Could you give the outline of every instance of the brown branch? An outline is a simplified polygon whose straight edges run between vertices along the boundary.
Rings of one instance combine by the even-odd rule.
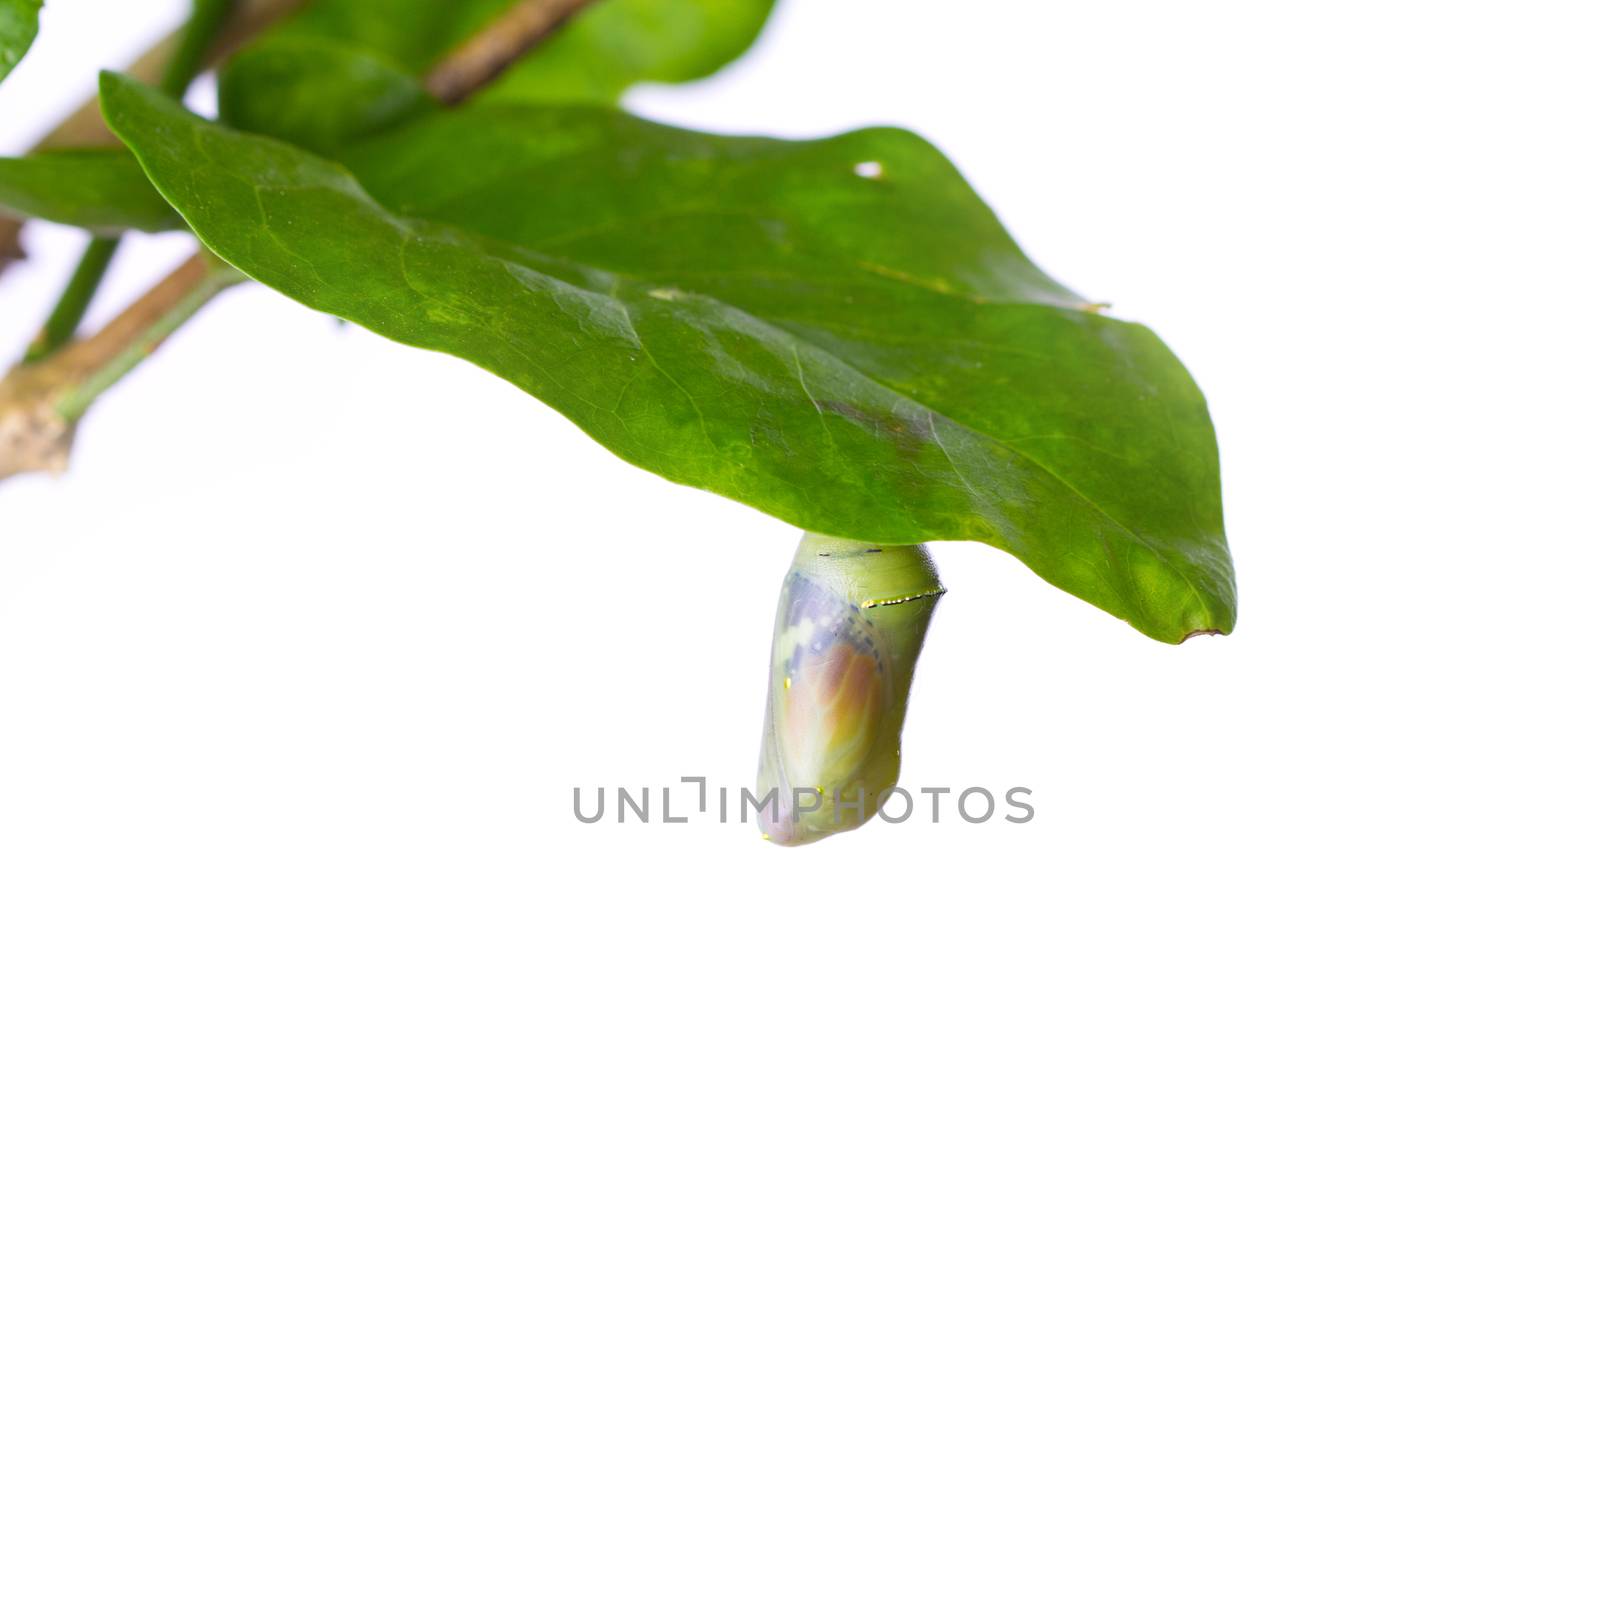
[[[593,0],[521,0],[437,63],[424,78],[424,87],[444,105],[456,105],[470,97],[546,39]]]
[[[91,403],[223,288],[243,276],[201,250],[98,332],[31,364],[18,366],[0,384],[0,478],[28,471],[62,472],[66,467],[76,424]],[[430,93],[446,105],[459,104],[541,43],[592,0],[522,0],[441,60],[423,80]],[[239,16],[226,38],[236,48],[246,12],[256,15],[256,28],[266,25],[260,14],[271,7],[274,20],[299,0],[241,0]],[[138,64],[143,68],[165,63],[152,52]]]
[[[199,251],[92,336],[70,344],[45,359],[16,367],[0,384],[0,478],[30,471],[62,472],[66,467],[76,424],[95,398],[151,352],[220,290],[241,279],[239,273]]]

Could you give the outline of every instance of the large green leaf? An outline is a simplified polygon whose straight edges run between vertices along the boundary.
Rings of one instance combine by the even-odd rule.
[[[98,149],[88,150],[44,151],[21,157],[0,157],[0,213],[47,220],[110,235],[130,230],[149,232],[182,229],[183,221],[152,186],[136,160],[124,150]]]
[[[712,137],[586,107],[477,107],[412,123],[352,155],[353,170],[284,145],[212,125],[127,79],[108,78],[101,97],[109,122],[203,241],[239,269],[303,302],[403,342],[468,358],[547,401],[620,456],[666,477],[726,494],[817,532],[880,542],[977,539],[1011,551],[1047,579],[1166,641],[1233,625],[1233,581],[1222,528],[1215,444],[1202,396],[1176,359],[1148,329],[1101,316],[1030,263],[952,167],[931,146],[903,131],[876,128],[811,142]]]
[[[28,51],[36,36],[42,0],[0,0],[0,80],[4,79]]]

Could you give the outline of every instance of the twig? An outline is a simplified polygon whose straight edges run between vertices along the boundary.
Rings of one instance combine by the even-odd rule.
[[[15,368],[0,384],[0,478],[27,471],[64,471],[76,424],[96,398],[152,352],[170,334],[224,288],[243,279],[241,273],[200,251],[92,336],[62,348],[45,359]]]
[[[521,0],[437,63],[424,78],[424,85],[434,98],[447,106],[458,104],[491,82],[594,0]]]
[[[0,478],[27,471],[64,471],[76,423],[90,404],[229,284],[244,277],[202,249],[96,334],[66,346],[42,360],[17,367],[0,384]],[[533,49],[591,0],[522,0],[440,62],[424,80],[429,91],[444,104],[459,104]]]

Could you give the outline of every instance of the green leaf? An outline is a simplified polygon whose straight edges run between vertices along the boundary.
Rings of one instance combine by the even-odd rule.
[[[88,150],[43,151],[23,157],[0,157],[0,212],[62,223],[105,235],[131,230],[154,232],[183,229],[184,223],[148,181],[138,162],[124,150],[96,149]]]
[[[1180,364],[1149,330],[1100,315],[1031,264],[942,155],[910,133],[876,128],[810,142],[707,136],[580,106],[472,108],[410,124],[352,155],[353,168],[204,122],[153,91],[113,76],[101,96],[109,122],[206,245],[246,273],[307,304],[411,345],[453,353],[497,373],[560,410],[619,456],[668,478],[726,494],[815,532],[887,543],[972,538],[1009,550],[1045,578],[1167,641],[1233,625],[1233,581],[1222,526],[1215,443],[1202,397]]]
[[[222,119],[233,126],[270,135],[321,153],[333,153],[362,137],[389,128],[434,106],[419,79],[375,53],[349,44],[316,39],[284,37],[268,41],[237,56],[219,77],[219,109]]]
[[[396,126],[432,106],[420,75],[506,8],[503,0],[315,0],[227,63],[219,78],[221,120],[248,131],[267,134],[324,154],[334,154],[362,138]],[[681,82],[709,75],[749,49],[773,9],[773,0],[605,0],[580,13],[475,97],[477,101],[610,103],[638,81]]]
[[[36,37],[42,0],[0,0],[0,80],[4,79],[25,55]]]
[[[221,76],[222,119],[247,130],[266,133],[327,153],[407,117],[398,79],[420,75],[507,8],[511,0],[313,0],[227,64]],[[687,82],[713,73],[750,49],[772,12],[774,0],[603,0],[580,13],[483,91],[478,99],[529,102],[612,102],[636,82]]]
[[[774,0],[603,0],[582,12],[535,52],[496,81],[479,98],[481,104],[498,101],[611,103],[638,82],[682,83],[710,76],[751,49],[773,11]]]
[[[386,60],[392,67],[417,76],[508,8],[513,0],[311,0],[263,36],[267,42],[314,42],[347,46]]]

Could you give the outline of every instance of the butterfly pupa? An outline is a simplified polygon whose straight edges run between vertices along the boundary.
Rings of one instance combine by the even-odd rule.
[[[901,734],[913,675],[935,605],[944,591],[927,550],[921,545],[882,546],[808,534],[802,539],[781,590],[774,632],[757,794],[763,801],[759,822],[764,836],[777,844],[799,845],[858,827],[877,813],[882,797],[899,779]]]

